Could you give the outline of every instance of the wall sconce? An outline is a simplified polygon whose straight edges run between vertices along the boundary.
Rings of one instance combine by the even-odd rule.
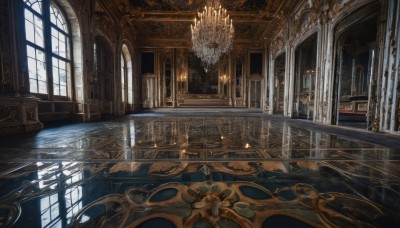
[[[178,77],[178,81],[182,81],[180,82],[185,81],[186,81],[187,77],[188,76],[182,74]]]
[[[226,83],[229,81],[229,77],[225,76],[227,75],[223,75],[221,76],[220,77],[220,81],[225,84]]]

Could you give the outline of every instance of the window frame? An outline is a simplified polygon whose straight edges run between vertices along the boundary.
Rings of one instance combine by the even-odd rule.
[[[120,73],[121,79],[120,77],[121,83],[121,102],[125,104],[127,104],[129,99],[128,98],[127,92],[128,92],[127,84],[128,74],[128,70],[127,57],[126,57],[124,52],[122,50],[121,52],[121,75]],[[123,62],[123,66],[122,64]]]
[[[24,33],[25,55],[25,59],[27,62],[29,85],[29,92],[33,95],[43,100],[54,100],[67,101],[72,99],[73,95],[73,70],[73,57],[72,30],[66,13],[62,7],[54,0],[39,0],[41,3],[41,14],[34,9],[24,0],[22,0],[23,8],[23,17],[24,25],[23,29]],[[46,89],[47,93],[41,93],[38,86],[36,90],[37,92],[31,90],[31,79],[36,80],[37,86],[39,82],[39,77],[33,78],[29,72],[30,68],[28,64],[29,60],[28,51],[28,47],[31,47],[35,50],[41,50],[44,54],[44,67],[46,74]],[[27,21],[26,10],[42,20],[43,48],[34,42],[28,40],[27,34],[26,19]],[[64,70],[53,64],[53,59],[55,59],[59,62],[63,62],[66,64],[65,68],[65,73],[66,81],[65,85],[66,95],[59,95],[55,95],[54,91],[57,86],[60,94],[61,88],[60,75],[56,84],[54,82],[55,69]],[[53,40],[52,31],[53,29],[65,37],[65,57],[53,50]],[[62,18],[65,24],[66,32],[51,20],[51,7],[54,7],[58,12]],[[56,41],[60,42],[59,37]]]

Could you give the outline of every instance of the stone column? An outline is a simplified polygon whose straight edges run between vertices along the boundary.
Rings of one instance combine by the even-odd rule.
[[[269,65],[269,52],[267,47],[264,48],[263,61],[263,69],[264,67],[262,78],[262,84],[261,89],[262,87],[261,96],[261,108],[263,111],[268,111],[267,109],[269,105],[268,106],[269,102],[268,97],[269,97],[268,90],[269,83],[268,79]]]
[[[274,110],[274,96],[275,90],[274,86],[275,82],[275,61],[273,58],[271,51],[270,50],[269,58],[268,63],[269,61],[269,65],[268,74],[269,76],[267,80],[269,81],[269,102],[268,100],[269,104],[268,114],[273,114]]]
[[[378,30],[380,51],[379,56],[380,61],[379,72],[377,76],[377,96],[379,99],[377,103],[377,114],[374,119],[372,130],[375,131],[380,131],[399,132],[399,111],[400,89],[399,82],[400,48],[398,47],[400,43],[400,2],[395,0],[387,0],[387,9],[385,6],[381,6],[382,11],[380,15],[380,21],[384,21],[379,26]],[[385,20],[387,24],[383,24]],[[379,90],[381,84],[381,90]],[[379,120],[379,126],[378,123],[378,118]]]
[[[295,64],[295,49],[288,43],[286,46],[286,52],[285,69],[285,82],[284,109],[284,116],[293,117],[293,106],[294,92]]]
[[[176,69],[177,67],[176,51],[175,47],[173,50],[172,57],[171,78],[171,82],[172,90],[171,88],[172,95],[171,93],[172,99],[172,105],[173,107],[177,107],[177,95],[176,97],[177,90],[177,86],[176,86],[178,82],[177,81]]]
[[[333,30],[327,17],[323,17],[319,19],[318,41],[317,44],[317,64],[316,71],[315,100],[314,109],[315,111],[314,118],[316,122],[324,123],[328,124],[331,121],[332,103],[331,99],[328,98],[332,96],[332,87],[331,81],[332,63],[333,39]]]
[[[233,95],[234,95],[233,92],[234,89],[233,85],[235,68],[232,67],[235,67],[235,61],[232,61],[232,57],[231,52],[228,56],[228,80],[227,84],[228,94],[227,92],[229,102],[229,106],[233,106],[234,103],[233,98],[234,100]]]

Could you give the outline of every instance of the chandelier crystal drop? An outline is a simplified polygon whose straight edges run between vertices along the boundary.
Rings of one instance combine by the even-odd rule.
[[[219,58],[225,53],[232,49],[234,33],[234,28],[232,23],[232,19],[229,19],[226,9],[222,8],[218,1],[212,1],[212,3],[209,2],[204,8],[204,11],[198,13],[199,21],[196,17],[192,26],[191,24],[192,42],[192,47],[196,56],[200,58],[206,65],[213,65],[218,62]]]

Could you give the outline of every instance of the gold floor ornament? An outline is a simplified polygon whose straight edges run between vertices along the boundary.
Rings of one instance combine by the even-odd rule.
[[[362,227],[376,227],[373,219],[384,215],[382,209],[370,201],[356,196],[337,192],[320,193],[310,185],[300,183],[292,186],[278,189],[274,194],[260,185],[250,182],[237,182],[233,183],[215,182],[200,182],[187,185],[176,183],[169,183],[161,185],[152,191],[148,192],[143,189],[130,188],[123,194],[116,194],[108,195],[86,206],[73,218],[72,227],[79,227],[97,226],[102,227],[136,227],[145,226],[149,221],[157,220],[180,227],[261,227],[271,218],[275,216],[285,216],[311,226],[318,227],[347,227],[356,225]],[[85,222],[81,221],[84,214],[96,207],[104,207],[104,213]]]

